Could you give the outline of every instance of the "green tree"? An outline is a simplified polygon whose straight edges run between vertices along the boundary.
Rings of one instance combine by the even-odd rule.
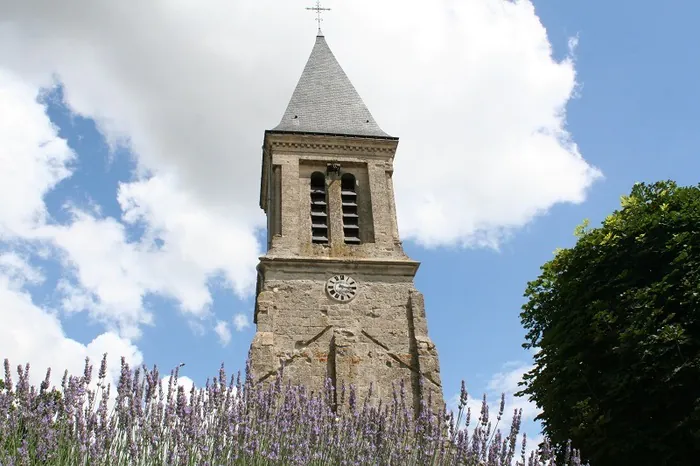
[[[636,183],[628,197],[622,197],[621,208],[608,217],[599,228],[588,229],[586,225],[577,229],[578,242],[574,247],[557,251],[554,258],[545,264],[538,279],[528,284],[521,319],[527,333],[523,347],[537,350],[534,368],[524,376],[521,394],[528,395],[543,411],[539,418],[545,432],[559,448],[569,439],[594,466],[647,465],[697,465],[700,448],[700,186],[682,187],[668,181],[651,184]]]

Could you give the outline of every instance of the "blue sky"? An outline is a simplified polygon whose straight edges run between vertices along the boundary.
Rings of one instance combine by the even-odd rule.
[[[156,364],[166,370],[184,361],[184,374],[200,385],[224,362],[229,369],[242,369],[255,330],[252,321],[254,264],[264,238],[256,194],[263,131],[278,123],[313,43],[314,27],[299,1],[227,2],[211,1],[165,12],[151,6],[140,12],[109,6],[109,2],[75,3],[76,12],[52,12],[44,1],[0,2],[0,40],[0,161],[0,189],[6,209],[0,208],[0,302],[10,323],[0,335],[0,356],[78,369],[86,355],[123,351],[133,363]],[[693,46],[700,5],[689,0],[660,3],[544,0],[511,4],[495,0],[443,1],[427,12],[419,2],[379,2],[379,14],[394,12],[389,26],[381,17],[366,20],[371,34],[357,34],[356,23],[365,13],[362,2],[350,7],[328,0],[334,11],[323,24],[330,46],[383,128],[401,138],[395,174],[404,245],[410,257],[423,262],[415,282],[426,298],[430,334],[438,348],[446,399],[456,394],[463,378],[474,396],[510,391],[531,358],[524,350],[519,315],[525,287],[556,248],[574,245],[573,228],[588,217],[595,226],[617,206],[634,182],[673,179],[682,184],[697,184],[700,111],[700,52]],[[434,181],[446,170],[465,177],[465,187],[450,188],[440,201],[442,184]],[[532,140],[532,128],[545,130],[546,142]],[[206,58],[192,44],[201,39],[207,42]],[[172,15],[173,24],[161,25],[164,12]]]

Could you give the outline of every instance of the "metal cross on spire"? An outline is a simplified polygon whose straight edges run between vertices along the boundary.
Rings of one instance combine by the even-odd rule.
[[[321,22],[323,21],[322,16],[322,12],[325,11],[332,11],[330,10],[332,9],[328,8],[321,7],[321,2],[322,1],[318,0],[316,2],[316,6],[314,7],[307,7],[306,9],[308,10],[315,11],[317,15],[318,31],[319,35],[321,35]]]

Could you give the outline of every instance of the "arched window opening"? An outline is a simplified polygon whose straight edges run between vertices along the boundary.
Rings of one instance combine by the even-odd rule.
[[[328,214],[325,177],[323,173],[319,172],[315,172],[311,175],[310,186],[311,216],[312,230],[312,242],[318,244],[328,244]]]
[[[341,183],[342,208],[343,220],[344,240],[346,244],[361,244],[360,236],[359,216],[356,187],[356,178],[351,174],[346,173],[342,176]]]

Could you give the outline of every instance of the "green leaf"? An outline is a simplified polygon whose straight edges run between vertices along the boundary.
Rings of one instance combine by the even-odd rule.
[[[700,285],[700,186],[680,187],[673,181],[662,181],[653,184],[635,183],[629,195],[620,197],[621,209],[610,214],[598,228],[591,228],[587,219],[573,232],[578,239],[575,247],[556,250],[553,259],[542,265],[540,276],[527,284],[520,318],[526,333],[523,347],[538,350],[533,369],[523,376],[520,393],[538,405],[544,432],[560,450],[569,438],[594,466],[616,466],[622,464],[695,464],[700,446]]]

